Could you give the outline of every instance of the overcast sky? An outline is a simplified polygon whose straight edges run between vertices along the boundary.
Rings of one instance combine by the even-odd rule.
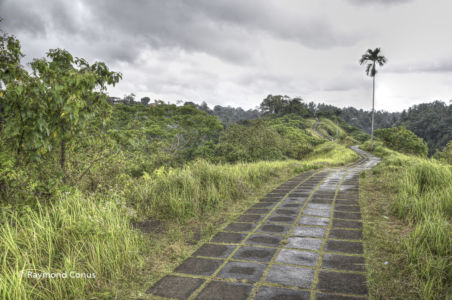
[[[358,62],[365,49],[379,47],[389,62],[377,73],[376,109],[399,111],[417,103],[442,100],[448,103],[452,96],[452,17],[452,0],[198,0],[0,0],[0,17],[4,19],[0,26],[5,31],[18,37],[26,55],[24,63],[43,56],[50,48],[65,48],[75,56],[87,58],[90,62],[103,61],[113,70],[123,73],[123,80],[114,88],[109,89],[110,95],[120,97],[133,92],[140,98],[144,96],[171,102],[178,100],[198,102],[206,101],[209,105],[238,106],[249,108],[257,107],[267,94],[282,94],[294,97],[302,97],[306,101],[323,102],[342,107],[349,106],[367,109],[371,108],[372,82]]]

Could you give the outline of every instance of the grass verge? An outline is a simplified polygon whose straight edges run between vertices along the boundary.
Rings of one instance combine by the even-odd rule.
[[[451,283],[452,279],[452,229],[451,225],[452,215],[452,172],[451,167],[434,161],[401,154],[387,149],[377,144],[374,151],[383,157],[383,162],[372,170],[363,173],[360,180],[360,196],[363,214],[365,220],[366,254],[368,262],[370,294],[374,299],[452,299]]]

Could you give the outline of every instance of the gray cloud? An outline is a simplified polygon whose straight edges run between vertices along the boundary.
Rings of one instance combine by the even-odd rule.
[[[250,1],[225,0],[217,1],[199,0],[195,1],[173,0],[134,1],[106,0],[68,2],[52,0],[44,2],[32,2],[24,0],[3,0],[0,4],[0,8],[6,19],[5,23],[8,28],[40,35],[45,35],[51,32],[60,32],[64,35],[86,39],[91,45],[103,47],[104,55],[119,60],[131,61],[136,55],[136,49],[148,46],[155,48],[176,47],[186,51],[201,52],[237,63],[252,62],[258,55],[257,46],[251,42],[256,35],[269,35],[276,38],[294,41],[309,48],[318,49],[354,44],[360,37],[351,34],[338,32],[325,20],[292,14],[271,3],[254,0]],[[130,44],[124,46],[123,40],[127,40]]]
[[[447,73],[452,72],[452,59],[451,58],[445,59],[435,61],[415,63],[400,65],[400,64],[388,69],[389,72],[396,73]]]
[[[416,0],[346,0],[349,2],[358,5],[396,5],[408,3],[415,1]]]

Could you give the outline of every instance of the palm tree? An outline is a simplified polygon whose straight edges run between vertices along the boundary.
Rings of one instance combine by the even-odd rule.
[[[376,67],[377,62],[382,67],[388,60],[382,55],[380,55],[380,48],[375,48],[374,50],[368,49],[366,53],[362,55],[360,61],[360,65],[366,62],[366,75],[373,77],[373,89],[372,106],[372,110],[371,133],[371,149],[373,149],[373,138],[374,124],[374,120],[375,86],[375,76],[377,72]]]

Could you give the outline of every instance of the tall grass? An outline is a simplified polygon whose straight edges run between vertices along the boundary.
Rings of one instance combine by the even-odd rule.
[[[201,160],[189,164],[182,168],[161,168],[150,174],[146,174],[136,181],[125,181],[125,196],[140,214],[149,215],[161,218],[184,220],[193,217],[201,217],[208,211],[220,208],[225,205],[244,197],[247,193],[251,193],[259,188],[271,179],[287,172],[294,175],[307,170],[322,167],[327,165],[331,166],[348,163],[358,158],[356,153],[345,147],[336,143],[326,143],[319,146],[313,156],[304,161],[289,160],[285,161],[264,161],[253,163],[223,164],[217,165]]]
[[[408,166],[399,181],[400,189],[392,206],[392,210],[395,215],[413,224],[415,229],[410,235],[406,243],[406,247],[411,268],[419,277],[423,283],[423,298],[428,299],[439,299],[445,297],[447,292],[451,293],[452,269],[452,167],[429,160],[416,159],[413,165]]]
[[[138,234],[130,228],[129,210],[125,209],[120,199],[116,197],[108,197],[108,201],[84,197],[78,192],[59,196],[52,205],[39,205],[33,209],[29,206],[23,206],[20,210],[16,207],[3,207],[0,216],[0,299],[65,299],[84,298],[95,290],[101,290],[112,279],[126,278],[140,262]],[[47,273],[66,273],[67,278],[28,278],[34,273],[38,274]],[[76,276],[96,277],[94,278],[70,278]]]
[[[342,164],[349,163],[359,158],[357,154],[344,145],[340,144],[337,140],[333,142],[328,142],[320,145],[314,150],[312,154],[308,156],[307,161],[312,164],[320,164],[326,166],[336,166]]]

